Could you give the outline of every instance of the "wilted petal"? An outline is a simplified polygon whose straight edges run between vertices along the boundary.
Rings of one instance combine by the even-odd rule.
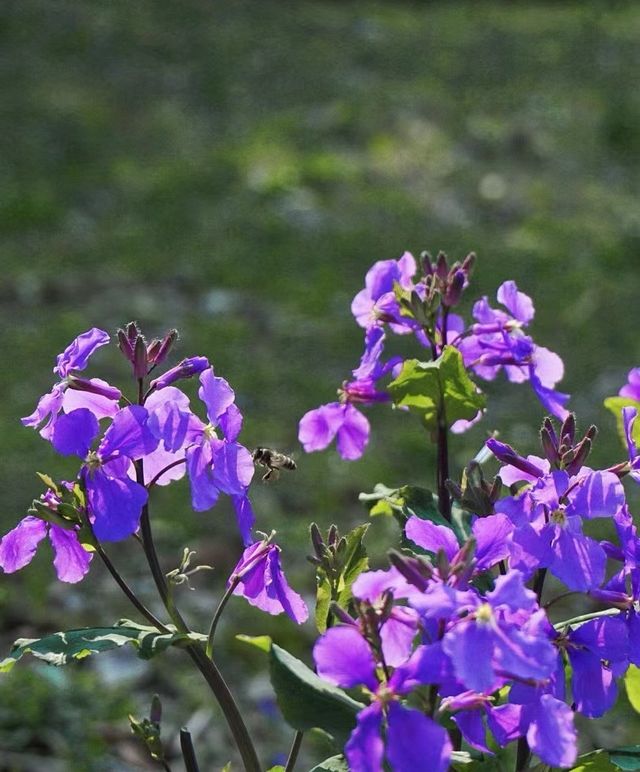
[[[38,402],[36,409],[32,414],[21,419],[23,425],[35,428],[48,419],[47,423],[40,431],[41,436],[45,439],[50,440],[55,424],[55,419],[62,407],[64,395],[64,389],[62,385],[56,384],[50,392],[42,396]]]
[[[377,688],[377,681],[375,677],[375,662],[370,647],[356,627],[349,625],[340,625],[331,628],[318,639],[314,647],[313,654],[318,674],[328,681],[344,688],[350,688],[363,684],[373,691]]]
[[[38,518],[27,516],[13,529],[4,536],[0,542],[0,565],[5,573],[12,573],[22,568],[31,562],[37,549],[38,544],[45,538],[47,531],[47,524]]]
[[[60,416],[56,422],[52,437],[52,444],[56,451],[63,455],[76,455],[84,459],[88,453],[91,446],[99,431],[99,424],[96,416],[85,407]]]
[[[389,704],[386,755],[394,772],[444,772],[448,769],[452,748],[448,734],[445,729],[423,714],[416,710],[404,708],[397,701]]]
[[[80,582],[88,572],[93,553],[86,551],[78,541],[77,532],[73,530],[67,530],[52,523],[49,532],[49,536],[55,552],[54,565],[59,580],[70,583]]]
[[[63,378],[72,370],[82,370],[86,368],[89,359],[96,349],[107,344],[111,338],[108,333],[97,328],[92,328],[76,337],[62,353],[57,356],[56,365],[53,371]]]

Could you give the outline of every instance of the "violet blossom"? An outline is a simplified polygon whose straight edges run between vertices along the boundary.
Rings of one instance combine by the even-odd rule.
[[[514,281],[506,281],[498,288],[497,299],[507,310],[492,309],[486,296],[474,304],[473,313],[476,323],[471,328],[471,336],[461,336],[457,344],[463,355],[465,364],[484,380],[493,380],[503,367],[508,379],[516,384],[529,381],[540,402],[556,417],[564,419],[569,412],[564,407],[570,396],[554,391],[555,384],[562,379],[564,370],[562,361],[558,355],[538,345],[522,331],[534,318],[534,308],[531,299],[524,293],[519,291]]]
[[[419,711],[403,706],[399,701],[422,681],[422,676],[417,673],[418,659],[409,660],[393,672],[387,681],[379,682],[376,672],[376,661],[366,640],[355,626],[341,625],[331,628],[316,641],[313,654],[318,674],[329,682],[344,688],[351,688],[363,684],[373,701],[358,713],[356,726],[345,746],[344,752],[350,769],[366,772],[377,772],[382,769],[385,756],[393,770],[400,772],[444,772],[448,769],[452,748],[449,737],[445,729]]]
[[[209,422],[205,423],[189,410],[187,400],[170,396],[169,400],[163,401],[158,396],[152,404],[150,427],[168,454],[183,453],[191,487],[192,508],[196,511],[205,511],[213,507],[222,492],[230,496],[235,508],[239,526],[245,545],[250,544],[254,517],[247,492],[254,473],[254,463],[250,452],[236,441],[242,426],[242,416],[235,403],[235,394],[226,380],[214,375],[213,368],[209,367],[200,374],[199,398],[204,402]],[[223,433],[223,437],[218,436],[219,431]]]
[[[117,413],[96,450],[89,450],[99,432],[99,424],[94,414],[86,408],[75,410],[60,417],[53,432],[52,443],[57,451],[64,455],[77,455],[85,461],[79,475],[87,493],[87,509],[96,537],[104,541],[118,541],[130,536],[137,530],[142,509],[148,498],[147,489],[129,477],[129,470],[133,461],[142,458],[157,447],[158,440],[147,427],[148,413],[145,408],[136,405],[123,408]]]
[[[336,438],[339,455],[346,460],[355,460],[361,457],[368,442],[370,429],[369,421],[354,405],[369,405],[390,400],[388,393],[378,389],[376,382],[399,366],[402,361],[398,356],[383,363],[379,360],[383,351],[385,336],[383,330],[377,326],[368,330],[365,339],[365,349],[358,367],[352,371],[355,380],[345,382],[339,391],[340,401],[329,403],[307,412],[299,422],[299,440],[307,453],[325,449]]]
[[[254,543],[245,549],[240,560],[234,569],[227,583],[228,588],[236,584],[232,594],[244,597],[250,604],[272,615],[277,615],[284,612],[296,623],[301,624],[308,619],[308,609],[301,597],[290,588],[280,564],[280,548],[270,541],[271,537]]]
[[[40,430],[41,436],[49,441],[52,437],[58,416],[62,409],[66,413],[79,408],[88,408],[98,419],[114,416],[119,407],[117,403],[121,396],[121,392],[104,381],[96,378],[90,379],[80,378],[74,375],[74,371],[81,371],[87,367],[89,359],[96,349],[107,344],[110,339],[108,333],[97,328],[91,328],[75,338],[57,358],[53,371],[59,378],[50,392],[41,397],[35,411],[30,415],[21,419],[23,425],[36,428],[44,423]]]
[[[54,566],[59,581],[71,583],[79,582],[87,574],[93,554],[82,546],[78,538],[79,526],[69,522],[67,527],[29,515],[20,521],[17,526],[6,534],[0,542],[0,566],[5,573],[12,573],[28,565],[32,560],[41,541],[48,536],[54,551]],[[52,490],[48,490],[40,499],[51,510],[56,511],[60,499]],[[62,482],[67,489],[74,484]]]

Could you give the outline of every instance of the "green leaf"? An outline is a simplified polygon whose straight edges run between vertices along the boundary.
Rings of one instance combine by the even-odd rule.
[[[311,772],[349,772],[349,768],[346,759],[342,754],[330,757],[312,768]]]
[[[269,653],[272,643],[271,637],[267,635],[257,636],[251,636],[243,634],[238,634],[234,637],[240,641],[256,647],[266,653]]]
[[[582,755],[577,760],[577,764],[571,770],[571,772],[616,772],[616,767],[611,764],[607,751],[601,749]]]
[[[270,675],[280,709],[286,721],[296,730],[305,731],[314,728],[320,728],[333,737],[341,749],[344,745],[356,723],[356,715],[365,706],[350,697],[342,690],[324,681],[302,662],[277,645],[272,643],[270,654]]]
[[[29,654],[52,665],[63,665],[73,660],[78,660],[94,654],[120,647],[126,644],[132,644],[141,658],[148,659],[163,651],[173,645],[185,645],[198,641],[206,641],[206,636],[196,633],[187,634],[175,632],[161,633],[154,627],[140,625],[128,620],[122,620],[112,627],[87,628],[58,632],[40,639],[20,639],[16,640],[8,657],[0,662],[0,672],[8,672],[25,654]]]
[[[359,575],[368,569],[369,565],[367,553],[363,543],[364,538],[369,528],[368,523],[356,527],[345,536],[347,544],[346,551],[343,561],[343,566],[337,589],[338,593],[337,601],[342,606],[346,606],[352,597],[352,585]]]
[[[623,444],[626,448],[626,440],[622,416],[622,408],[629,406],[636,408],[640,415],[640,402],[630,398],[618,396],[613,396],[605,399],[604,404],[605,408],[612,412],[616,420],[617,430]],[[634,428],[632,433],[633,439],[636,444],[640,444],[640,420],[637,420],[634,425]]]
[[[446,346],[442,354],[437,360],[425,363],[418,360],[406,360],[398,377],[388,385],[388,389],[396,406],[407,408],[421,418],[426,428],[433,431],[437,428],[439,415],[444,415],[447,426],[451,426],[455,421],[462,419],[471,420],[485,405],[485,397],[469,377],[463,363],[461,353],[454,346]]]
[[[626,691],[630,703],[636,712],[640,713],[640,668],[632,664],[631,663],[624,677]]]
[[[627,772],[634,772],[640,769],[640,744],[633,746],[626,746],[613,750],[608,751],[610,762],[616,767]]]

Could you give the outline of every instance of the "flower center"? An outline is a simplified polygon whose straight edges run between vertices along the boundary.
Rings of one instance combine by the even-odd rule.
[[[565,511],[559,508],[552,511],[550,515],[550,521],[555,524],[562,527],[566,526],[567,520],[566,516]]]
[[[476,620],[481,623],[486,624],[490,623],[493,619],[493,611],[489,603],[484,603],[476,610]]]
[[[204,429],[204,435],[208,441],[209,440],[217,439],[217,434],[215,428],[210,422]]]

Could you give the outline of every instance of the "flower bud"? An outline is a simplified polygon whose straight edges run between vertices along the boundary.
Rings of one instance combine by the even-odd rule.
[[[198,356],[182,360],[178,365],[168,371],[150,383],[150,390],[156,390],[164,388],[172,384],[178,380],[191,377],[204,371],[209,367],[209,361],[204,357],[196,357]]]
[[[102,396],[112,400],[119,400],[121,396],[121,391],[98,379],[87,379],[76,376],[69,375],[66,380],[69,388],[80,391],[84,391]]]
[[[134,377],[138,380],[142,379],[148,374],[148,363],[146,345],[145,341],[142,335],[138,335],[135,342],[134,349],[134,357],[133,361]]]
[[[149,362],[154,365],[160,364],[165,360],[174,344],[178,338],[178,331],[175,329],[171,329],[165,336],[162,341],[158,341],[158,346],[154,349],[153,354],[149,349],[147,353]]]
[[[444,304],[449,307],[455,306],[459,301],[463,291],[466,281],[465,273],[460,269],[455,272],[447,287],[444,298]]]

